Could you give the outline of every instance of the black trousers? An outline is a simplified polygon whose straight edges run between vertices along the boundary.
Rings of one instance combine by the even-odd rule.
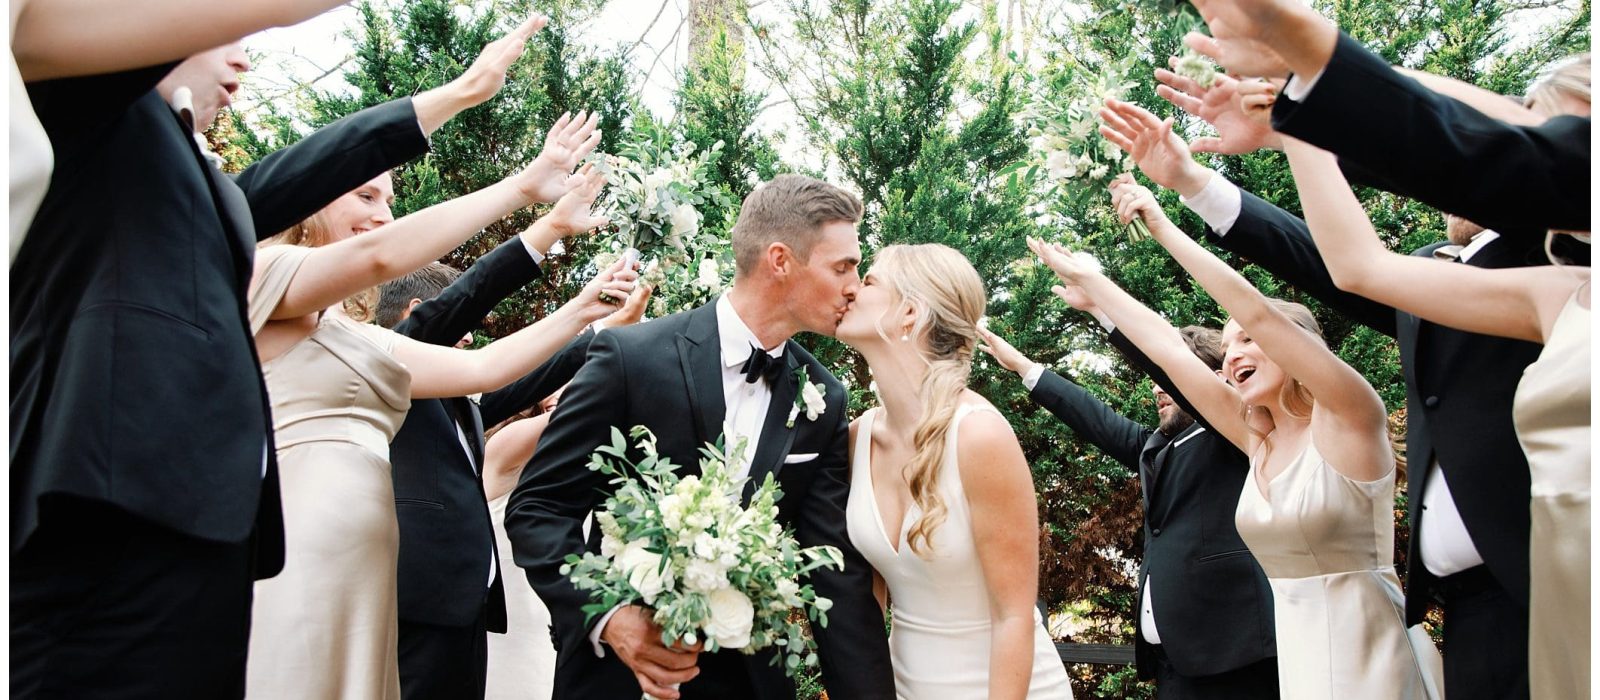
[[[1198,700],[1275,699],[1279,697],[1279,684],[1276,657],[1268,658],[1249,665],[1223,673],[1205,676],[1185,676],[1178,674],[1161,646],[1154,644],[1155,680],[1158,700]]]
[[[243,698],[253,585],[249,543],[218,543],[196,539],[148,522],[103,503],[64,498],[44,504],[38,529],[12,558],[10,586],[10,692],[12,698]]]
[[[1451,700],[1525,700],[1530,697],[1528,682],[1528,613],[1524,604],[1514,599],[1494,578],[1484,565],[1439,579],[1436,590],[1444,611],[1443,642],[1445,692]]]
[[[403,700],[483,700],[486,686],[487,638],[485,609],[480,606],[479,613],[473,624],[461,627],[432,625],[401,620],[399,624],[399,669]]]

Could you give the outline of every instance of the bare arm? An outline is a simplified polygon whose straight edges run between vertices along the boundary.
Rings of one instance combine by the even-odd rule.
[[[1027,695],[1032,668],[1034,632],[1034,605],[1037,599],[1039,554],[1037,502],[1028,463],[1007,421],[998,414],[985,410],[969,413],[959,426],[957,464],[970,510],[972,535],[988,591],[991,623],[988,696],[993,699],[1021,699]]]
[[[588,324],[612,313],[615,309],[601,297],[601,291],[611,292],[616,298],[624,298],[631,292],[637,276],[626,260],[620,260],[601,272],[570,301],[540,321],[477,350],[463,350],[425,343],[401,336],[393,351],[396,358],[409,367],[412,373],[411,394],[413,398],[437,398],[461,396],[498,389],[527,374],[561,349]]]
[[[1217,378],[1216,374],[1189,350],[1178,331],[1165,319],[1129,295],[1092,266],[1083,263],[1066,250],[1031,241],[1030,246],[1065,283],[1082,288],[1096,306],[1110,318],[1119,330],[1153,362],[1167,373],[1168,377],[1218,431],[1243,452],[1250,453],[1251,432],[1243,417],[1244,407],[1236,391]]]
[[[11,46],[19,72],[26,81],[116,72],[175,61],[240,39],[261,30],[296,24],[342,4],[347,0],[148,0],[141,2],[110,2],[99,0],[29,0],[18,11],[11,33]]]
[[[489,224],[518,209],[538,201],[554,201],[571,189],[590,181],[590,172],[568,176],[574,164],[598,143],[597,114],[585,119],[581,113],[576,119],[563,116],[549,132],[544,150],[527,169],[489,187],[412,214],[369,233],[312,250],[270,317],[275,320],[301,317],[328,307],[353,294],[411,272],[444,255]]]
[[[504,427],[486,441],[484,456],[484,487],[486,500],[491,501],[509,492],[516,484],[522,470],[537,447],[538,441],[549,421],[549,414],[542,414],[524,420],[520,420]]]
[[[460,112],[483,103],[495,95],[505,84],[508,69],[523,53],[532,36],[546,25],[548,20],[544,15],[534,14],[505,36],[487,44],[473,64],[458,78],[442,86],[418,94],[413,100],[419,123],[425,134],[431,134],[451,118]]]
[[[1393,253],[1386,249],[1342,175],[1333,155],[1297,140],[1284,139],[1310,231],[1337,287],[1437,323],[1462,330],[1542,343],[1551,324],[1573,289],[1589,276],[1586,268],[1562,270],[1541,267],[1489,269]]]

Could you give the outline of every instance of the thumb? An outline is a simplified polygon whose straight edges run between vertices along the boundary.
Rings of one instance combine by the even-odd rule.
[[[1223,143],[1222,139],[1215,137],[1200,137],[1190,142],[1189,145],[1190,150],[1195,153],[1222,153]]]

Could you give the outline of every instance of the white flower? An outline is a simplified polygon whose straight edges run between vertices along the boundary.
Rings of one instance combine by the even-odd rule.
[[[1059,180],[1075,177],[1077,173],[1077,167],[1071,160],[1070,154],[1065,151],[1052,151],[1046,159],[1046,167],[1051,178]]]
[[[700,215],[692,205],[687,203],[683,203],[676,206],[671,213],[671,222],[674,234],[680,236],[692,236],[698,231]]]
[[[672,182],[672,174],[670,169],[663,167],[657,169],[645,177],[642,183],[645,197],[644,209],[652,209],[658,204],[658,190]]]
[[[710,616],[704,627],[705,633],[721,647],[732,649],[741,649],[749,644],[754,620],[754,608],[750,600],[742,593],[731,588],[721,588],[708,593]]]
[[[618,538],[613,536],[609,533],[605,533],[602,538],[601,545],[601,555],[605,557],[615,557],[624,547],[623,542]]]
[[[807,420],[814,421],[824,412],[826,407],[824,395],[825,387],[819,383],[806,383],[802,388],[800,396],[805,405]]]
[[[1099,179],[1105,177],[1108,173],[1108,167],[1102,164],[1094,167],[1090,173],[1090,177],[1094,179]]]
[[[689,590],[702,592],[713,591],[727,587],[729,583],[726,574],[726,570],[717,563],[700,559],[690,560],[685,568],[683,579],[686,586]]]
[[[648,551],[644,540],[635,540],[627,544],[616,560],[617,565],[623,570],[627,572],[629,585],[638,592],[647,604],[653,604],[656,597],[673,586],[673,578],[670,568],[664,571],[662,555]]]
[[[779,597],[785,602],[792,606],[798,606],[802,602],[799,598],[800,586],[793,580],[785,578],[779,580],[776,585],[776,590]]]
[[[716,261],[712,259],[707,258],[701,260],[698,267],[697,282],[704,287],[714,292],[720,291],[720,272]]]
[[[685,499],[676,493],[666,495],[660,500],[658,507],[664,526],[671,530],[676,530],[681,528],[684,517]]]

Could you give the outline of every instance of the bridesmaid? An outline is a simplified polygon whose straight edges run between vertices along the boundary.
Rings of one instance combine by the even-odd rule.
[[[619,264],[601,272],[576,298],[534,325],[479,350],[460,350],[418,342],[368,323],[363,291],[431,262],[504,215],[535,202],[551,202],[575,186],[599,188],[600,176],[587,168],[582,176],[568,176],[576,162],[598,142],[597,117],[563,117],[550,131],[544,150],[527,169],[487,188],[389,223],[392,186],[386,173],[339,199],[285,236],[317,247],[270,241],[259,251],[249,296],[249,315],[271,400],[283,502],[287,559],[281,575],[257,584],[249,650],[247,694],[260,698],[398,698],[396,580],[398,535],[387,446],[404,419],[412,398],[464,396],[501,387],[535,368],[591,322],[613,311],[602,295],[627,296],[637,275]]]
[[[1265,297],[1237,272],[1179,231],[1162,213],[1152,194],[1125,175],[1113,186],[1114,202],[1123,221],[1142,216],[1154,237],[1232,316],[1223,330],[1225,385],[1188,350],[1173,326],[1115,286],[1092,265],[1064,249],[1034,241],[1029,244],[1067,284],[1080,286],[1129,338],[1157,363],[1214,427],[1251,458],[1252,475],[1244,485],[1235,514],[1240,535],[1265,570],[1274,593],[1281,696],[1287,699],[1398,698],[1441,698],[1442,658],[1423,629],[1404,627],[1403,595],[1393,564],[1393,503],[1397,464],[1388,439],[1386,407],[1367,381],[1327,348],[1315,319],[1304,306]]]

